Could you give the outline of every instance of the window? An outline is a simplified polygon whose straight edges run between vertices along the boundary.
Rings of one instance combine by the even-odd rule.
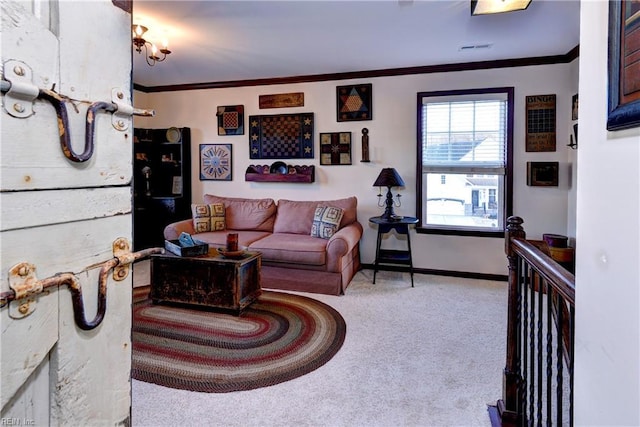
[[[418,232],[494,236],[503,236],[506,217],[511,214],[512,198],[512,144],[513,122],[513,88],[493,88],[468,90],[429,92],[418,93],[418,158],[422,160],[418,166],[418,180],[417,203],[419,219]]]

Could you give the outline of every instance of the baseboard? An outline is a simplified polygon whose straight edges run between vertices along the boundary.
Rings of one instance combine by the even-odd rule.
[[[414,273],[423,274],[427,274],[444,276],[465,278],[500,281],[508,281],[508,275],[501,275],[481,273],[471,272],[465,272],[433,269],[413,268]],[[380,265],[378,267],[378,271],[397,271],[404,272],[408,271],[407,267],[400,266]],[[374,264],[363,264],[361,264],[361,269],[374,270]]]

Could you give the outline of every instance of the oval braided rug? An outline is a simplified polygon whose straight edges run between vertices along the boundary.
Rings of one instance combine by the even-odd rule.
[[[132,346],[132,378],[169,387],[201,392],[229,392],[264,387],[293,379],[315,370],[333,357],[342,346],[346,332],[346,324],[341,315],[331,307],[317,300],[297,295],[266,291],[239,316],[180,306],[154,305],[136,288],[134,299]]]

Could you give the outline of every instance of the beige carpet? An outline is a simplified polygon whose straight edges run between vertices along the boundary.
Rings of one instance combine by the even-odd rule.
[[[303,294],[329,304],[341,313],[347,324],[347,335],[342,349],[324,366],[297,379],[261,389],[221,394],[199,393],[173,389],[133,380],[132,426],[440,426],[490,426],[486,404],[494,404],[501,395],[501,372],[504,367],[507,283],[415,274],[415,288],[411,288],[408,274],[388,272],[378,273],[376,285],[371,284],[372,270],[358,272],[344,297]],[[138,267],[136,282],[144,281],[144,268]]]

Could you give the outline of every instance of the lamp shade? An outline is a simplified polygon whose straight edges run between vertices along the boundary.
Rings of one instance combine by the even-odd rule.
[[[394,168],[383,168],[373,185],[375,187],[401,187],[406,185],[398,173]]]
[[[531,0],[471,0],[471,15],[479,15],[501,13],[522,10],[526,9],[529,5]]]

